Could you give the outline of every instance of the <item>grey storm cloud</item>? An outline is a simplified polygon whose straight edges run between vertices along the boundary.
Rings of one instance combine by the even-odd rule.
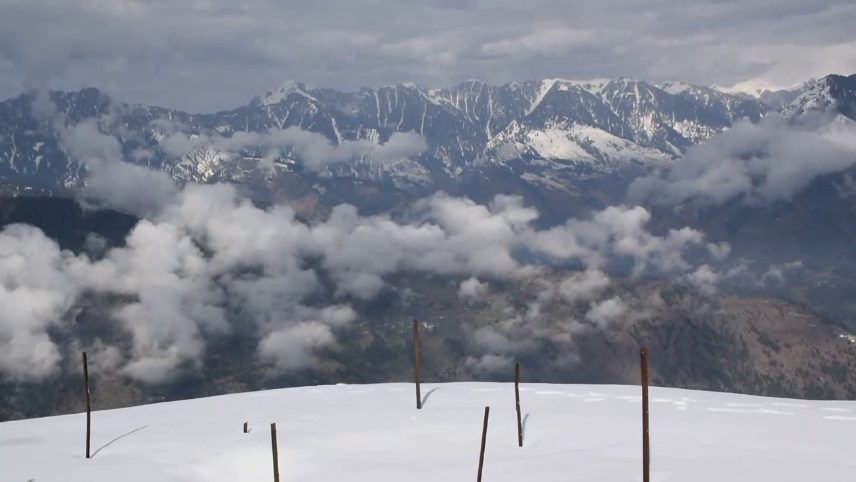
[[[748,80],[747,86],[785,86],[825,74],[856,72],[856,5],[849,1],[685,2],[670,0],[585,0],[571,4],[561,0],[535,0],[523,3],[509,0],[399,0],[286,2],[253,0],[237,3],[224,0],[89,0],[75,3],[55,0],[3,0],[0,4],[0,95],[14,95],[22,86],[63,88],[100,87],[123,99],[199,111],[234,107],[292,77],[316,85],[348,89],[410,81],[438,87],[477,77],[495,83],[534,77],[582,78],[631,76],[654,81],[683,80],[695,83],[729,85]]]

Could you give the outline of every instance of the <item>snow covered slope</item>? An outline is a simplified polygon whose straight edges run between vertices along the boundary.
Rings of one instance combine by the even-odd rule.
[[[842,115],[851,119],[856,119],[856,74],[847,77],[838,75],[830,75],[821,79],[805,89],[793,102],[782,110],[783,114],[790,117],[797,116],[812,112],[833,112],[838,115]]]
[[[0,424],[0,480],[14,482],[176,482],[181,481],[244,482],[273,481],[269,424],[277,422],[282,481],[349,481],[353,482],[475,480],[484,406],[491,406],[484,475],[484,481],[605,481],[641,481],[640,387],[616,386],[522,385],[521,401],[525,419],[525,447],[517,448],[512,384],[460,383],[422,386],[427,400],[422,411],[416,411],[412,384],[309,387],[234,395],[93,413],[93,459],[84,459],[84,414]],[[724,394],[653,388],[651,398],[652,481],[851,481],[856,471],[850,451],[856,428],[856,403],[790,401]],[[249,420],[252,433],[242,434],[242,423]]]

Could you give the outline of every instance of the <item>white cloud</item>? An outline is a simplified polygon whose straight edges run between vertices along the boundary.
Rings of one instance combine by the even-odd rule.
[[[584,301],[590,300],[598,295],[609,286],[610,282],[608,275],[599,269],[592,268],[587,270],[573,275],[562,281],[559,287],[559,292],[563,299],[569,302]]]
[[[48,329],[65,324],[64,316],[73,305],[80,290],[67,273],[69,265],[77,261],[69,253],[60,251],[59,246],[36,228],[23,225],[11,225],[0,231],[0,306],[4,306],[0,313],[0,372],[14,379],[40,379],[54,374],[61,359],[59,348],[48,335]]]
[[[57,113],[54,106],[49,114],[61,143],[71,159],[81,162],[87,167],[88,175],[85,179],[86,186],[77,193],[83,203],[102,204],[140,216],[147,216],[155,214],[172,202],[177,192],[177,188],[172,178],[166,173],[145,168],[125,161],[120,143],[116,137],[102,132],[99,123],[112,121],[110,116],[105,116],[99,119],[90,119],[75,125],[67,125],[67,119]]]
[[[480,300],[488,293],[489,287],[488,283],[480,282],[476,277],[472,277],[461,282],[458,292],[458,297],[465,300]]]
[[[709,253],[717,260],[723,260],[728,257],[731,251],[731,247],[729,243],[725,242],[721,242],[719,243],[708,243],[707,246]]]
[[[427,143],[421,135],[413,132],[395,132],[387,142],[380,144],[365,140],[344,140],[336,144],[321,134],[304,130],[298,127],[290,127],[285,129],[273,129],[265,133],[245,132],[236,132],[231,137],[201,135],[197,134],[191,135],[179,132],[169,134],[159,142],[165,152],[172,156],[178,157],[199,149],[210,149],[234,154],[251,147],[259,147],[269,153],[289,149],[293,151],[309,170],[319,171],[331,164],[351,161],[361,157],[380,163],[416,156],[427,150]]]
[[[721,278],[720,274],[708,265],[702,265],[687,276],[688,281],[693,285],[701,292],[706,295],[713,295],[717,293],[717,286]]]
[[[595,304],[586,314],[586,319],[594,323],[601,328],[607,328],[613,323],[620,320],[627,312],[627,308],[623,301],[618,297],[614,297]]]
[[[490,325],[475,329],[472,334],[473,342],[477,347],[489,352],[508,355],[517,351],[519,344],[512,341],[509,336],[502,332],[502,327]]]
[[[852,140],[856,135],[856,124],[849,122],[809,122],[798,124],[773,114],[756,124],[741,122],[703,144],[693,147],[662,176],[656,175],[638,179],[631,185],[628,196],[633,201],[649,200],[654,203],[669,205],[694,200],[704,203],[718,205],[734,199],[741,199],[748,204],[761,204],[790,199],[817,177],[844,170],[856,164],[856,145]]]
[[[764,285],[769,283],[780,284],[784,282],[786,274],[793,271],[801,269],[803,265],[801,261],[795,261],[782,264],[771,265],[761,276],[757,284]]]
[[[605,259],[612,257],[623,257],[631,259],[634,263],[633,272],[638,275],[650,269],[662,272],[685,271],[691,267],[682,256],[683,250],[690,246],[700,244],[703,240],[703,233],[687,227],[677,230],[669,230],[665,236],[654,236],[645,228],[652,214],[644,207],[612,206],[594,214],[590,220],[571,219],[561,226],[544,231],[529,233],[527,246],[548,256],[558,259],[581,259],[591,266],[600,266]]]
[[[262,360],[273,364],[278,372],[297,370],[314,365],[315,360],[312,350],[333,345],[335,338],[329,326],[316,322],[302,322],[302,323],[270,333],[261,342],[259,346],[259,353]]]
[[[498,196],[486,205],[440,193],[420,201],[404,222],[385,216],[361,216],[353,206],[338,205],[327,219],[310,224],[299,222],[292,209],[281,205],[262,210],[239,196],[234,185],[188,185],[132,229],[123,246],[108,249],[92,259],[64,252],[33,227],[12,227],[0,232],[1,294],[13,308],[0,315],[0,374],[21,380],[50,376],[61,362],[61,352],[48,334],[50,327],[61,326],[82,293],[120,294],[127,301],[115,304],[110,317],[128,335],[129,347],[121,352],[107,351],[101,367],[152,384],[173,378],[183,369],[199,368],[204,358],[207,338],[231,333],[230,312],[237,311],[262,334],[257,356],[276,373],[313,367],[319,350],[335,346],[339,332],[357,318],[346,297],[370,300],[386,285],[386,277],[396,273],[420,273],[465,278],[459,289],[463,296],[483,296],[488,286],[478,279],[536,280],[545,267],[518,260],[519,251],[545,256],[551,260],[583,259],[588,269],[561,284],[536,282],[536,295],[521,312],[511,313],[494,325],[473,331],[471,343],[481,355],[509,357],[547,340],[566,344],[582,326],[572,318],[556,326],[544,309],[561,298],[593,299],[610,283],[600,264],[614,257],[630,257],[639,274],[652,270],[687,272],[692,268],[681,256],[681,251],[702,241],[701,233],[680,229],[658,237],[644,229],[650,214],[642,208],[614,207],[595,213],[589,220],[572,220],[558,228],[540,232],[534,225],[539,212],[524,205],[520,197]],[[620,316],[624,307],[618,299],[597,304],[587,317],[601,326]],[[481,368],[504,366],[503,358],[482,359]],[[333,282],[332,293],[327,293],[318,268]]]
[[[464,364],[476,373],[484,375],[489,375],[503,373],[507,374],[511,372],[511,368],[514,364],[514,360],[510,357],[506,356],[491,354],[488,354],[477,357],[468,357]]]

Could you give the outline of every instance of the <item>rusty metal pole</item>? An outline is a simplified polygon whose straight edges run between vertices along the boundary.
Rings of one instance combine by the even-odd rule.
[[[648,391],[649,385],[647,349],[643,346],[640,351],[642,386],[643,435],[643,482],[650,482],[650,457],[649,434],[649,408]]]
[[[86,419],[87,423],[86,430],[86,458],[89,459],[90,457],[91,429],[91,400],[89,378],[87,353],[83,352],[82,356],[83,360],[83,365],[85,384],[86,414]]]
[[[478,469],[477,482],[481,482],[482,478],[484,458],[485,451],[486,445],[486,439],[488,426],[489,414],[489,407],[485,407],[484,416],[483,430],[481,444],[479,463]]]
[[[271,438],[273,458],[273,464],[274,482],[278,482],[280,481],[278,461],[278,447],[277,440],[276,423],[271,423]]]
[[[516,410],[517,419],[518,437],[518,441],[519,447],[523,447],[523,434],[521,412],[520,398],[519,391],[520,369],[520,364],[516,362],[515,371],[515,388]]]
[[[419,325],[418,320],[414,319],[413,322],[414,350],[415,373],[416,401],[417,409],[422,409],[421,388],[421,377],[420,354],[419,347],[420,349],[419,334]]]

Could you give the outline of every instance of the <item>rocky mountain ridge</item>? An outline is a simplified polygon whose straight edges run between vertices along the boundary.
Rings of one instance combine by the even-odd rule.
[[[352,92],[308,88],[299,82],[288,82],[231,111],[196,115],[170,109],[120,103],[97,89],[50,93],[50,103],[31,92],[0,103],[0,178],[44,188],[75,188],[85,183],[81,160],[70,158],[57,133],[57,115],[68,125],[98,120],[100,130],[119,139],[125,159],[168,172],[180,182],[244,182],[261,172],[260,165],[267,156],[277,171],[300,172],[301,154],[292,144],[272,153],[257,142],[232,143],[231,150],[216,146],[212,138],[236,139],[237,134],[261,134],[293,128],[319,135],[313,139],[337,147],[352,141],[378,145],[388,142],[396,132],[422,135],[428,146],[421,154],[376,161],[364,152],[323,167],[321,175],[376,181],[408,189],[454,182],[485,165],[504,165],[513,160],[523,160],[534,177],[581,167],[608,173],[631,163],[666,162],[743,118],[756,121],[771,110],[763,102],[692,85],[679,89],[626,78],[586,82],[551,79],[492,86],[480,81],[470,81],[448,89],[426,89],[410,83]],[[168,144],[169,138],[177,133],[193,141],[182,150]]]

